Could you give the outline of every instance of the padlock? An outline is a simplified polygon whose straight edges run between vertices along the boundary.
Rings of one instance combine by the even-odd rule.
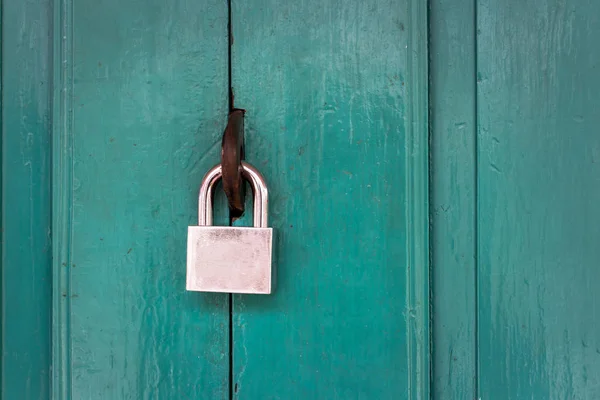
[[[243,177],[250,182],[254,194],[253,217],[253,227],[212,226],[213,221],[212,208],[214,187],[221,177],[222,171],[220,164],[212,168],[205,176],[202,182],[199,195],[199,226],[188,226],[186,290],[191,291],[262,294],[271,294],[273,287],[272,248],[273,230],[267,226],[268,220],[268,192],[264,177],[252,166],[242,161]]]

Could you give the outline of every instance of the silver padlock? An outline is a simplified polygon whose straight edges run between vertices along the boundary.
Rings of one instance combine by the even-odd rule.
[[[205,176],[202,182],[199,195],[199,226],[188,226],[186,290],[191,291],[261,294],[270,294],[273,288],[272,247],[273,231],[268,226],[268,192],[264,177],[252,166],[242,161],[243,177],[250,182],[254,195],[254,216],[253,227],[212,226],[212,201],[214,188],[221,176],[222,170],[220,164],[212,168]]]

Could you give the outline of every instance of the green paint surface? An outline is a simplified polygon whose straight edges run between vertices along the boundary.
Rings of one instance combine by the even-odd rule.
[[[350,398],[371,399],[592,399],[600,397],[600,352],[597,283],[600,273],[598,206],[600,202],[599,64],[600,7],[592,0],[524,2],[417,0],[295,2],[253,1],[200,1],[3,1],[2,14],[2,398],[37,399],[226,399]],[[219,146],[228,111],[229,50],[236,107],[246,108],[247,159],[265,175],[270,189],[270,224],[275,230],[276,292],[269,296],[231,296],[219,294],[187,293],[185,285],[186,226],[196,224],[198,188],[203,174],[219,160]],[[226,222],[224,196],[216,195],[215,221]],[[228,11],[232,11],[232,38],[228,38]],[[249,224],[248,214],[238,223]]]
[[[197,222],[197,195],[202,176],[215,162],[227,112],[227,4],[222,2],[111,1],[65,3],[62,23],[67,33],[63,52],[65,73],[57,84],[65,87],[55,106],[66,101],[64,128],[57,131],[55,155],[60,157],[56,172],[63,192],[69,193],[69,200],[56,213],[55,223],[65,229],[69,242],[63,242],[68,259],[55,259],[55,267],[69,270],[60,283],[67,312],[57,326],[68,325],[61,338],[67,351],[53,361],[61,371],[54,383],[65,386],[59,398],[136,398],[163,399],[228,398],[228,297],[224,295],[189,293],[185,291],[186,227]],[[66,143],[68,150],[60,153]]]
[[[430,134],[431,148],[430,195],[432,282],[432,364],[432,393],[434,399],[476,399],[476,258],[475,228],[476,224],[476,176],[475,65],[475,6],[473,1],[438,0],[430,2]]]
[[[51,67],[48,62],[51,42],[50,32],[50,1],[30,1],[32,2],[4,1],[2,9],[2,231],[2,360],[1,399],[48,399],[50,391],[50,366],[51,270],[51,107]]]
[[[600,251],[596,243],[599,236],[600,170],[600,137],[598,133],[600,94],[598,34],[600,22],[598,3],[588,1],[497,2],[484,0],[463,2],[436,0],[430,6],[431,77],[430,85],[432,161],[431,176],[432,261],[433,275],[433,392],[436,398],[526,399],[594,399],[600,397],[600,358],[598,310],[600,303],[596,283],[600,277]]]
[[[277,230],[275,266],[280,278],[275,296],[234,296],[231,328],[228,295],[184,292],[186,227],[196,223],[198,185],[203,175],[219,158],[219,145],[228,110],[228,11],[226,2],[88,1],[57,0],[50,3],[12,3],[4,8],[6,52],[14,47],[18,55],[3,64],[3,230],[3,300],[3,392],[6,397],[39,398],[227,398],[229,394],[242,398],[306,396],[317,398],[427,398],[429,370],[427,199],[427,64],[425,1],[370,3],[352,7],[334,2],[318,10],[315,4],[231,4],[234,27],[233,80],[237,106],[247,108],[248,159],[266,174],[271,190],[271,225]],[[217,196],[216,221],[225,222],[223,196]],[[234,336],[231,355],[229,344],[230,327]],[[234,381],[229,381],[230,357]]]
[[[600,3],[588,0],[571,2],[548,0],[533,3],[516,1],[499,2],[482,0],[478,6],[478,169],[479,342],[480,396],[484,399],[600,399],[600,298],[597,285],[600,278],[600,223],[600,133],[598,129],[600,122],[600,48],[597,41],[600,34]]]
[[[428,397],[428,325],[427,232],[426,27],[425,2],[414,1],[318,2],[232,1],[233,48],[232,53],[233,87],[236,107],[246,108],[247,159],[264,173],[270,188],[270,224],[276,231],[277,290],[271,296],[233,296],[233,397],[243,399],[277,399],[300,398],[327,399],[415,399]]]

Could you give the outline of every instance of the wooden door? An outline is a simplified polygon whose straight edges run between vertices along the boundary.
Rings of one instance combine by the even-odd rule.
[[[439,1],[432,2],[430,21],[431,82],[430,87],[432,155],[431,194],[433,290],[433,397],[443,399],[600,399],[600,339],[598,281],[600,277],[600,208],[600,80],[598,72],[600,67],[600,6],[594,1]]]
[[[201,1],[39,0],[30,2],[5,1],[3,172],[4,219],[3,266],[4,329],[3,390],[6,397],[67,399],[300,398],[424,398],[429,394],[429,313],[427,171],[427,3],[414,0],[350,2]],[[227,118],[230,86],[237,106],[246,109],[247,160],[260,169],[270,185],[270,224],[276,231],[277,290],[269,297],[185,292],[186,227],[197,222],[197,193],[203,174],[219,160],[221,135]],[[217,222],[226,220],[223,196],[217,196]]]
[[[226,398],[229,390],[228,359],[229,306],[226,295],[197,295],[185,292],[185,227],[195,222],[198,185],[204,173],[218,158],[218,146],[228,111],[228,3],[220,1],[54,1],[3,1],[3,217],[4,233],[3,250],[3,398],[105,399]]]
[[[2,9],[2,398],[11,399],[276,399],[310,398],[404,399],[592,399],[600,397],[600,347],[598,330],[599,226],[600,148],[599,121],[600,9],[592,0],[547,0],[536,2],[469,0],[304,1],[130,0],[3,0]],[[246,108],[247,159],[265,175],[271,193],[270,222],[276,233],[277,289],[270,297],[185,292],[186,231],[197,220],[197,192],[203,174],[219,160],[219,145],[229,110],[230,90],[236,107]],[[227,222],[224,195],[216,198],[215,222]]]
[[[232,2],[232,85],[237,106],[247,108],[246,123],[249,156],[265,174],[271,187],[271,223],[278,232],[277,260],[278,286],[274,296],[233,296],[233,393],[238,398],[301,398],[414,399],[427,397],[429,368],[428,332],[427,179],[427,103],[426,3],[422,1],[319,1],[287,2],[256,0]]]

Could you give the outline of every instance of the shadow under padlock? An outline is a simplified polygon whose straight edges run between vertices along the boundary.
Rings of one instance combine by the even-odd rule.
[[[254,167],[246,163],[242,163],[244,178],[251,184],[253,196],[253,227],[227,226],[213,226],[213,197],[216,185],[221,177],[222,170],[220,164],[212,168],[203,179],[199,195],[199,225],[188,227],[188,239],[186,289],[190,291],[259,294],[271,294],[274,284],[272,263],[273,229],[268,227],[268,190],[264,178]]]

